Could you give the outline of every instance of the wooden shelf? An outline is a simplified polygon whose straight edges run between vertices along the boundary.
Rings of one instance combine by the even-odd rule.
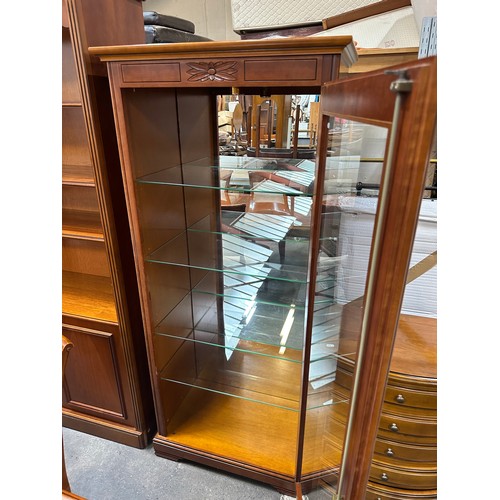
[[[296,451],[296,441],[299,413],[242,399],[192,388],[169,425],[169,434],[166,439],[178,446],[202,450],[222,458],[246,463],[258,468],[293,477],[295,473]],[[338,422],[327,417],[331,412],[331,408],[320,408],[307,412],[307,428],[311,430],[306,439],[303,467],[303,474],[310,474],[332,467],[332,462],[340,465],[340,445],[334,457],[330,448],[328,451],[328,460],[326,460],[322,433],[317,431],[318,427],[330,435],[344,435],[338,433]],[[273,371],[271,366],[269,373]]]
[[[94,212],[81,210],[67,210],[63,209],[62,214],[62,219],[63,237],[70,237],[86,239],[99,240],[104,241],[103,230],[100,215],[98,212]]]
[[[62,276],[62,310],[64,314],[92,318],[99,320],[111,322],[117,322],[117,317],[113,289],[110,278],[106,277],[63,271]]]
[[[80,165],[72,165],[62,164],[62,181],[63,185],[74,185],[89,186],[95,187],[95,183],[92,165],[88,165],[84,164]]]

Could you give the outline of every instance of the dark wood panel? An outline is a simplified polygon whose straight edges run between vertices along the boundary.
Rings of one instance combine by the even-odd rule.
[[[152,173],[180,164],[179,144],[177,122],[177,106],[174,89],[137,89],[132,91],[127,89],[123,91],[126,121],[127,146],[133,170],[133,177],[137,178]]]
[[[141,65],[131,64],[122,66],[122,79],[125,83],[148,82],[181,82],[180,64],[175,62],[171,63],[159,63],[147,65]]]
[[[244,80],[247,82],[253,81],[266,82],[272,82],[279,81],[283,83],[290,81],[315,80],[319,78],[318,70],[321,66],[321,58],[313,58],[309,59],[299,59],[289,60],[283,59],[255,60],[245,61],[244,70]]]
[[[136,184],[135,189],[137,200],[141,209],[138,214],[141,228],[141,243],[144,254],[147,256],[153,252],[182,234],[185,228],[184,191],[181,186],[172,186],[149,184]]]
[[[149,298],[151,313],[149,320],[151,323],[150,327],[153,331],[154,327],[178,304],[183,300],[190,290],[189,269],[185,267],[152,263],[146,263],[145,268],[147,279],[147,293]]]
[[[108,332],[66,327],[62,332],[75,344],[67,364],[64,387],[64,405],[70,408],[103,417],[122,420],[126,418],[122,389],[118,374],[118,361],[113,336],[118,334],[118,328]]]

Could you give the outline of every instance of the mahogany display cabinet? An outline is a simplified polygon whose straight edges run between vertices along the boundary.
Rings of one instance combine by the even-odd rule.
[[[139,43],[144,41],[142,4],[136,0],[100,2],[93,0],[64,0],[62,30],[62,319],[62,332],[74,345],[63,379],[63,426],[143,449],[155,433],[155,419],[137,284],[134,267],[130,232],[126,219],[126,209],[106,66],[88,54],[88,45],[99,43]]]
[[[428,59],[346,80],[337,80],[339,62],[349,65],[357,59],[352,37],[320,37],[197,43],[90,47],[90,52],[108,64],[114,111],[154,394],[158,431],[153,441],[157,455],[175,460],[186,459],[265,482],[286,494],[299,497],[310,492],[352,500],[365,498],[413,246],[436,117],[436,60]],[[218,155],[217,96],[231,93],[239,95],[321,94],[319,143],[315,160],[272,158],[272,151],[260,157]],[[356,214],[365,204],[371,207],[374,225],[364,236],[368,251],[360,266],[352,261],[343,219],[356,226]],[[355,189],[363,181],[368,189]]]

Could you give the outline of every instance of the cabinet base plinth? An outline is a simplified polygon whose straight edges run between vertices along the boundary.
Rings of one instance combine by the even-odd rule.
[[[245,463],[235,461],[222,456],[207,453],[201,450],[191,448],[174,443],[161,436],[157,435],[153,440],[153,447],[157,456],[175,461],[184,460],[196,463],[253,480],[259,482],[267,484],[273,487],[281,494],[290,496],[295,498],[297,490],[297,484],[294,477],[279,474],[273,471],[267,470]],[[319,485],[325,474],[320,477],[314,477],[308,478],[300,482],[299,486],[302,493],[306,494]]]
[[[84,416],[69,414],[63,411],[62,422],[63,427],[69,428],[75,430],[101,438],[136,448],[141,449],[146,448],[150,437],[145,432],[141,432],[135,429],[92,418],[88,418]]]

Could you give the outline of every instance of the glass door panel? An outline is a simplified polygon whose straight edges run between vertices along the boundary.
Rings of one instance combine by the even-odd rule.
[[[305,375],[302,390],[301,440],[298,458],[298,482],[319,486],[318,494],[326,494],[342,500],[364,500],[379,423],[383,427],[386,423],[381,414],[393,347],[398,325],[424,185],[428,156],[434,133],[436,110],[435,80],[436,74],[435,60],[430,59],[389,71],[374,72],[358,78],[325,84],[321,95],[320,134],[316,168],[315,203],[311,236],[310,280],[306,304]],[[324,289],[324,274],[330,276],[336,287]],[[318,308],[317,299],[323,300],[325,295],[332,301]]]
[[[321,204],[319,247],[314,297],[315,309],[311,332],[311,347],[308,371],[307,404],[305,423],[302,477],[329,470],[338,470],[341,460],[352,388],[352,371],[358,351],[367,272],[373,235],[373,222],[378,203],[378,189],[374,188],[380,184],[388,136],[388,128],[332,117],[326,123],[327,137],[323,194]],[[327,490],[331,488],[336,479],[335,475],[325,475],[321,486]],[[359,183],[370,184],[370,189],[359,189]],[[324,303],[325,298],[329,298],[329,303]]]

